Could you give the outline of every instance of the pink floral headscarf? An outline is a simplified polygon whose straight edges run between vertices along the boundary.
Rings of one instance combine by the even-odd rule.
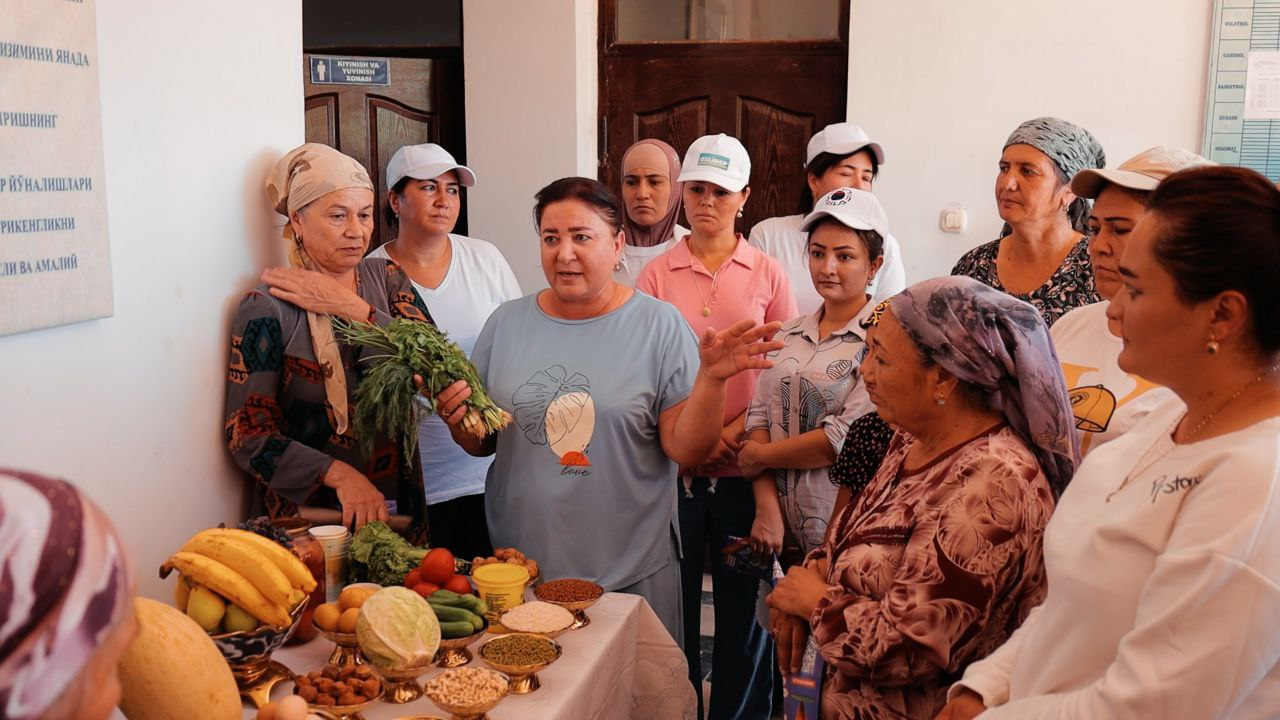
[[[72,485],[38,475],[0,468],[0,719],[25,720],[40,717],[59,699],[129,608],[132,595],[132,579],[122,544],[104,514]]]

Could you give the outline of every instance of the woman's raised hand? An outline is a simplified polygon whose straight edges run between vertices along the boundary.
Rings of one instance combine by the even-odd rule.
[[[767,353],[782,349],[784,345],[781,341],[764,341],[780,329],[782,323],[776,322],[760,325],[751,320],[743,320],[718,333],[712,328],[707,328],[700,341],[699,351],[702,371],[717,380],[725,380],[747,369],[766,369],[772,366],[772,361],[764,357]]]
[[[331,315],[353,321],[365,321],[369,318],[370,305],[353,290],[332,277],[314,271],[297,268],[276,267],[263,270],[260,280],[268,285],[272,296],[291,303],[309,312]]]

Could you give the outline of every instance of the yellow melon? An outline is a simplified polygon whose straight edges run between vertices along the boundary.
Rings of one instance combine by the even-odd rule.
[[[230,668],[215,644],[196,622],[174,607],[146,598],[135,598],[139,633],[119,663],[119,674],[123,692],[120,708],[128,720],[164,720],[199,717],[209,720],[237,720],[242,717],[240,697]]]

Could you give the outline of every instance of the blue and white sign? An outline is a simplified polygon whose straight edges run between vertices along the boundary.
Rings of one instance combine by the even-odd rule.
[[[308,58],[311,83],[318,84],[379,85],[384,86],[390,85],[389,59],[385,58],[322,56],[312,55]]]

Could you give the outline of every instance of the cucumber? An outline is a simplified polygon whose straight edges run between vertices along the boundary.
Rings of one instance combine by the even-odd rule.
[[[460,595],[447,590],[441,589],[433,593],[428,599],[430,603],[466,609],[477,615],[482,616],[488,612],[487,604],[479,597],[469,594]]]
[[[463,599],[463,596],[448,590],[442,589],[438,589],[427,599],[431,602],[454,606],[458,606]]]
[[[473,614],[468,610],[464,608],[437,604],[431,604],[432,609],[435,613],[437,618],[440,622],[452,622],[465,621],[471,626]]]
[[[465,637],[474,634],[475,630],[472,624],[465,620],[441,622],[439,624],[441,636],[448,639],[453,639]]]

